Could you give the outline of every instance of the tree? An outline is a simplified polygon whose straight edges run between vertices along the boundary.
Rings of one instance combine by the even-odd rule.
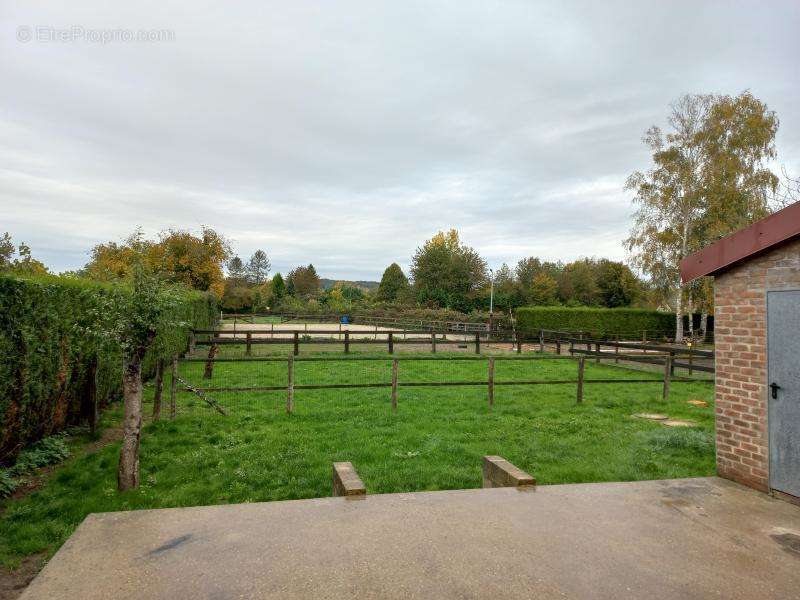
[[[249,261],[246,269],[248,282],[254,285],[259,286],[265,282],[271,268],[271,264],[265,252],[259,249],[254,252]]]
[[[19,275],[39,275],[48,273],[48,270],[44,264],[32,257],[31,250],[29,246],[22,241],[17,248],[18,258],[14,259],[15,248],[10,235],[7,231],[0,239],[0,272],[4,271]]]
[[[556,304],[558,287],[557,281],[545,272],[541,272],[534,276],[529,288],[528,293],[531,304],[536,305],[551,305]]]
[[[209,228],[203,227],[200,236],[181,230],[168,230],[159,234],[159,241],[147,240],[140,228],[120,244],[113,242],[97,245],[93,248],[91,261],[84,267],[82,274],[92,279],[103,281],[132,280],[134,270],[138,264],[164,281],[170,283],[180,283],[191,289],[213,292],[217,297],[222,297],[225,287],[223,266],[231,254],[229,242],[221,235]]]
[[[110,322],[110,333],[120,345],[122,351],[124,408],[123,435],[118,468],[118,489],[122,491],[139,487],[139,450],[142,415],[142,360],[153,344],[158,330],[163,327],[176,326],[181,324],[171,320],[180,302],[178,290],[165,286],[160,278],[147,270],[143,261],[134,265],[130,283],[123,288],[118,288],[110,298],[114,306],[110,312],[115,317]]]
[[[286,285],[282,276],[280,273],[276,273],[272,280],[271,297],[271,302],[273,306],[276,304],[287,294]]]
[[[308,300],[317,296],[320,290],[320,279],[312,263],[305,267],[300,266],[291,271],[288,276],[289,281],[289,285],[293,290],[295,295],[301,299]]]
[[[776,188],[777,180],[765,166],[765,161],[774,156],[774,138],[778,125],[777,116],[747,91],[734,98],[727,96],[687,95],[672,104],[668,122],[671,130],[666,135],[656,126],[649,128],[644,140],[652,152],[653,167],[647,173],[635,172],[628,179],[625,189],[634,190],[637,209],[631,235],[625,242],[633,265],[650,277],[656,289],[671,290],[676,314],[676,341],[682,341],[684,291],[679,278],[679,262],[689,253],[765,215],[769,190]]]
[[[601,304],[599,289],[597,285],[594,261],[590,259],[582,259],[571,263],[567,264],[559,277],[558,284],[558,294],[563,302],[569,305],[597,306]]]
[[[241,281],[245,279],[246,271],[245,265],[239,256],[233,256],[227,263],[228,278],[237,281]]]
[[[596,279],[600,297],[604,306],[611,308],[620,307],[629,307],[637,300],[641,292],[641,286],[639,280],[627,266],[620,262],[611,261],[603,258],[597,265]]]
[[[413,258],[411,271],[418,298],[421,302],[426,302],[450,308],[465,310],[472,308],[470,299],[487,281],[487,264],[474,249],[462,243],[456,230],[452,229],[446,233],[440,231],[417,250]]]
[[[377,300],[387,302],[396,302],[405,289],[409,287],[409,283],[407,278],[400,267],[397,263],[392,263],[383,273],[376,295]]]

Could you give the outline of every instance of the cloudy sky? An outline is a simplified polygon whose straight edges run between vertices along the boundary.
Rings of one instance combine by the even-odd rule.
[[[568,260],[589,255],[624,258],[622,244],[630,224],[630,195],[622,189],[626,175],[649,164],[640,136],[650,124],[663,123],[669,102],[686,92],[738,93],[747,88],[778,113],[781,123],[777,144],[781,163],[800,172],[800,2],[465,2],[207,2],[1,1],[0,6],[0,228],[32,246],[34,254],[56,271],[81,267],[94,243],[122,238],[140,224],[149,235],[164,229],[210,226],[227,235],[240,256],[262,247],[280,272],[312,261],[326,277],[376,279],[392,260],[406,267],[416,247],[438,230],[454,227],[495,266],[529,255]],[[143,30],[150,41],[135,39]]]

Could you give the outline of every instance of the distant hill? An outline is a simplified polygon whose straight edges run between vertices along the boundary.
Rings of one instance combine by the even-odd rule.
[[[337,282],[366,290],[371,290],[375,289],[379,286],[379,282],[375,281],[353,281],[334,279],[329,279],[321,278],[321,287],[326,291],[332,289]]]

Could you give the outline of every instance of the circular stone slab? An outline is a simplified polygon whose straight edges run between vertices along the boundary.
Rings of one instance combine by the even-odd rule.
[[[691,427],[696,425],[695,421],[676,419],[669,419],[661,422],[662,424],[669,427]]]
[[[666,415],[654,413],[637,413],[632,415],[633,417],[638,418],[651,420],[664,421],[670,418]]]

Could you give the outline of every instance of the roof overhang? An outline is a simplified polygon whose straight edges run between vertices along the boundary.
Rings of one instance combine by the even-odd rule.
[[[800,202],[797,202],[745,228],[730,235],[683,259],[680,264],[681,282],[686,283],[703,276],[714,275],[741,262],[764,252],[778,245],[800,236]]]

